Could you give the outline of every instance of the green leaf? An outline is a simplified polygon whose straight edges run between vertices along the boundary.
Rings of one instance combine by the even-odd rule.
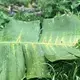
[[[0,52],[2,52],[2,56],[6,57],[8,55],[9,57],[6,58],[8,59],[4,58],[5,62],[6,60],[5,64],[6,66],[4,67],[8,69],[4,71],[4,73],[1,72],[2,75],[1,75],[1,80],[6,80],[6,79],[11,80],[19,80],[23,77],[21,76],[24,76],[24,71],[26,67],[27,69],[27,74],[26,74],[28,79],[38,77],[42,78],[43,77],[47,77],[49,76],[45,63],[44,65],[45,61],[43,53],[41,56],[40,52],[41,54],[40,49],[41,47],[35,43],[38,43],[40,30],[40,23],[39,21],[25,22],[19,21],[12,19],[10,21],[2,31],[3,36],[2,34],[1,36],[2,38],[1,37],[0,44],[2,44],[1,46],[2,50],[1,48]],[[5,73],[5,78],[4,76],[2,77]],[[26,66],[23,65],[27,64],[26,65]],[[3,70],[2,68],[1,71]],[[4,44],[4,48],[3,46]],[[4,49],[5,46],[5,50]],[[3,49],[4,51],[2,51]],[[5,53],[6,55],[4,55]],[[11,78],[12,75],[12,79]],[[4,77],[5,79],[3,79]]]
[[[7,80],[5,79],[10,80],[21,80],[21,78],[23,78],[25,71],[24,59],[23,55],[22,48],[19,44],[7,43],[0,43],[0,80]]]
[[[30,44],[25,44],[24,48],[25,46],[25,55],[27,70],[27,79],[34,78],[46,78],[50,77],[50,72],[49,74],[48,69],[46,65],[44,64],[46,63],[45,60],[44,55],[41,48],[41,45],[37,45],[37,44],[32,43]]]
[[[39,24],[40,22],[39,21],[25,22],[20,21],[16,20],[14,20],[13,17],[7,25],[6,23],[6,26],[3,31],[4,36],[3,34],[2,38],[3,36],[3,40],[1,41],[15,41],[13,42],[17,41],[20,42],[18,41],[23,42],[32,42],[36,41],[34,42],[38,41],[39,37],[39,32],[40,34],[39,28],[40,30]]]
[[[59,60],[67,60],[78,59],[80,56],[80,50],[78,50],[75,46],[76,43],[78,43],[78,41],[80,38],[80,20],[75,15],[69,14],[65,14],[61,16],[57,16],[54,18],[50,19],[46,19],[43,21],[42,30],[43,30],[40,38],[40,21],[25,22],[21,21],[15,20],[12,18],[10,18],[10,20],[0,32],[1,33],[0,36],[0,80],[20,80],[24,77],[25,73],[25,69],[27,70],[26,75],[27,79],[38,77],[38,78],[42,78],[51,77],[47,66],[51,67],[46,63],[45,58],[46,58],[51,62]]]
[[[61,16],[56,16],[55,18],[51,19],[45,19],[43,23],[43,31],[42,36],[40,40],[40,42],[43,42],[44,44],[42,47],[45,53],[45,56],[48,60],[53,61],[60,60],[75,59],[78,57],[80,57],[80,51],[78,50],[74,47],[76,43],[78,43],[79,38],[80,40],[80,21],[77,17],[77,16],[70,14],[66,14]]]

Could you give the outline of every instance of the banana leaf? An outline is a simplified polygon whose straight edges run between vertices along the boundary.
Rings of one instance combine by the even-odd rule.
[[[5,25],[7,26],[3,27],[5,28],[1,30],[2,34],[0,37],[1,37],[0,39],[0,43],[1,47],[0,51],[2,51],[1,54],[0,58],[1,56],[5,56],[3,59],[2,57],[1,60],[1,67],[3,63],[3,65],[4,65],[1,70],[1,76],[0,79],[3,80],[7,80],[5,79],[12,80],[19,80],[23,78],[25,74],[24,71],[27,67],[27,74],[26,74],[28,79],[36,77],[47,77],[47,75],[50,76],[48,75],[50,74],[45,74],[48,73],[46,65],[44,65],[45,62],[44,55],[40,55],[40,50],[36,50],[39,49],[39,47],[38,47],[35,49],[34,45],[33,43],[37,42],[38,44],[40,29],[40,21],[24,22],[15,20],[12,18],[11,18],[9,23]],[[3,68],[4,67],[6,68],[5,72]],[[5,64],[2,62],[6,61]],[[5,77],[3,76],[2,75],[5,75]],[[7,58],[5,58],[5,57],[7,56]],[[26,67],[25,65],[26,63]],[[36,44],[35,45],[37,46]]]
[[[75,47],[76,44],[80,38],[80,21],[78,17],[74,15],[70,14],[65,14],[63,15],[54,17],[56,18],[48,19],[44,19],[43,22],[42,29],[42,33],[40,37],[40,30],[41,32],[40,25],[40,21],[33,21],[29,22],[19,21],[12,18],[10,18],[10,20],[0,32],[1,33],[0,36],[0,80],[21,80],[24,76],[24,74],[27,78],[28,79],[38,77],[38,78],[42,78],[51,77],[47,67],[48,65],[46,62],[45,58],[51,62],[53,62],[59,60],[69,60],[78,59],[80,56],[80,50]],[[26,73],[25,75],[25,71],[26,69]]]
[[[70,14],[66,14],[61,16],[56,16],[55,18],[51,19],[45,19],[43,23],[43,30],[42,35],[40,41],[40,42],[44,43],[43,47],[42,47],[45,53],[45,57],[49,60],[53,62],[53,61],[60,60],[66,60],[70,59],[70,60],[79,58],[80,56],[80,50],[76,49],[75,47],[76,43],[78,43],[79,38],[80,40],[80,21],[78,17],[74,15]]]

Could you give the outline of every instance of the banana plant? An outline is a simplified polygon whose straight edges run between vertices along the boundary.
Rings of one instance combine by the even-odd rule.
[[[53,62],[59,60],[71,60],[80,58],[80,50],[75,47],[75,46],[80,38],[80,21],[78,17],[72,14],[66,14],[62,15],[53,17],[55,18],[49,19],[45,19],[43,20],[42,29],[42,33],[39,31],[41,31],[40,26],[40,21],[23,22],[23,21],[16,20],[13,18],[8,18],[10,19],[8,23],[6,23],[4,28],[0,31],[0,80],[22,80],[25,75],[27,79],[36,78],[36,77],[41,78],[47,78],[51,77],[50,73],[49,73],[47,65],[48,66],[49,66],[46,61],[46,59],[51,62]]]

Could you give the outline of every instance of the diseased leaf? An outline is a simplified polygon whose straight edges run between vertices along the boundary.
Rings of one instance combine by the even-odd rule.
[[[2,55],[4,54],[1,55],[6,57],[7,56],[7,60],[5,57],[4,60],[6,60],[5,65],[4,67],[6,68],[5,72],[1,74],[5,74],[5,77],[3,77],[1,75],[1,80],[6,80],[6,79],[11,80],[19,80],[23,77],[21,76],[24,76],[24,71],[26,67],[27,69],[27,74],[26,74],[28,79],[37,77],[41,77],[40,78],[49,76],[46,66],[44,63],[45,63],[44,54],[41,55],[40,52],[41,54],[40,50],[41,46],[39,47],[40,46],[35,43],[38,43],[40,30],[40,25],[39,27],[40,22],[39,21],[27,22],[23,22],[12,19],[11,19],[9,23],[7,24],[6,25],[4,29],[2,31],[3,35],[0,36],[2,37],[0,41],[1,41],[0,43],[3,45],[5,46],[3,47],[4,46],[0,46],[3,48],[0,50],[1,51],[2,53],[6,53],[6,55]],[[1,50],[2,50],[4,49],[4,47],[5,47],[5,51],[5,52],[3,51],[3,52]],[[26,65],[26,66],[23,65],[27,64]],[[4,64],[3,61],[2,63]],[[4,79],[2,78],[6,78]],[[2,69],[1,70],[2,72]]]
[[[39,37],[39,32],[40,34],[39,28],[40,30],[39,23],[41,22],[37,21],[27,22],[18,21],[13,19],[12,18],[8,24],[6,24],[6,26],[3,31],[4,31],[3,35],[4,33],[3,37],[2,35],[3,39],[2,41],[11,41],[24,42],[32,42],[36,41],[34,42],[38,41]]]
[[[51,19],[45,19],[43,23],[43,29],[42,36],[40,42],[44,43],[43,47],[42,47],[45,53],[45,56],[48,60],[53,61],[60,60],[73,59],[77,59],[75,58],[80,57],[80,51],[78,50],[74,47],[76,43],[78,43],[79,38],[80,40],[80,21],[77,17],[77,16],[70,14],[66,14],[61,16],[56,16],[55,18]]]
[[[76,49],[75,44],[79,42],[78,41],[80,38],[80,20],[74,15],[70,14],[66,14],[61,16],[56,16],[55,18],[51,19],[45,19],[43,22],[43,30],[40,38],[40,21],[24,22],[16,20],[15,20],[12,18],[10,18],[10,20],[0,32],[1,33],[0,36],[0,80],[20,80],[24,77],[25,73],[25,67],[27,70],[26,75],[27,79],[38,77],[38,78],[42,78],[51,77],[47,67],[48,66],[45,60],[46,57],[51,62],[59,60],[67,60],[78,59],[80,56],[80,50]]]
[[[46,77],[44,78],[48,77],[46,78],[50,77],[50,73],[48,73],[48,70],[46,69],[48,69],[46,65],[45,64],[44,52],[43,54],[42,50],[41,45],[36,44],[32,43],[30,44],[25,44],[25,55],[27,70],[27,77],[28,79],[33,78],[37,78],[35,77],[39,78],[43,78]]]
[[[0,71],[1,69],[0,76],[0,80],[21,80],[19,79],[23,78],[25,70],[24,59],[22,49],[23,48],[19,45],[21,44],[7,43],[0,43]]]

